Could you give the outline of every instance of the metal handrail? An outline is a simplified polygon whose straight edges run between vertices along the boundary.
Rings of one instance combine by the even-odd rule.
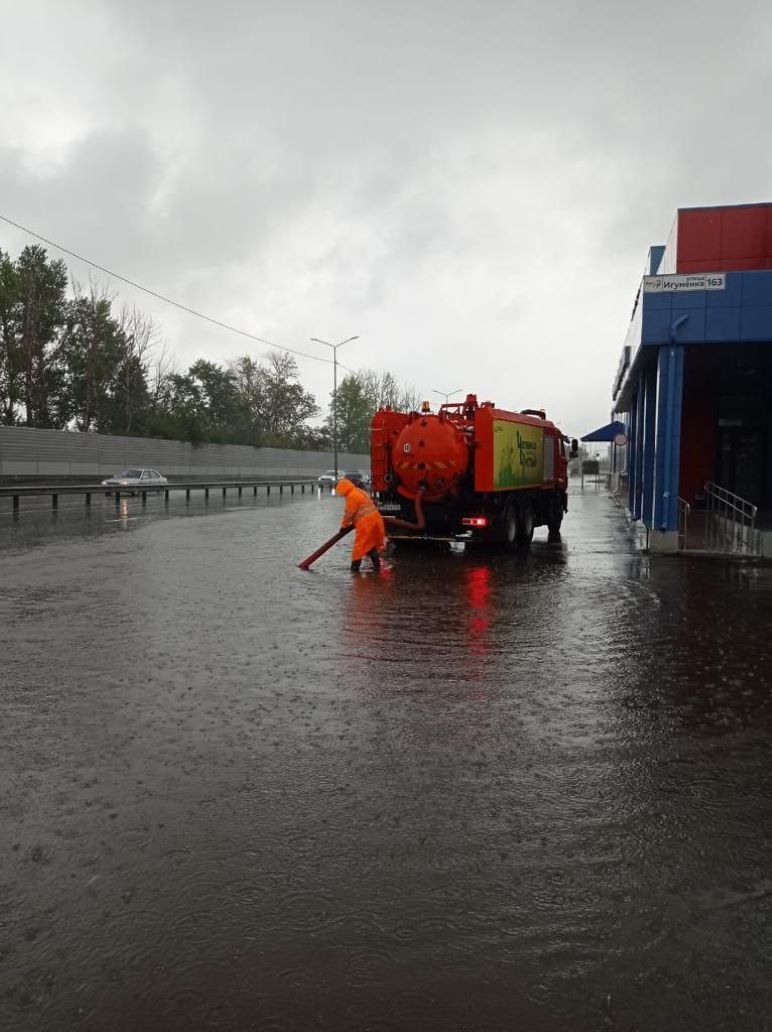
[[[758,511],[758,507],[749,501],[731,492],[717,484],[709,481],[705,485],[705,489],[708,497],[714,496],[729,507],[734,509],[745,516],[754,519]]]
[[[705,529],[705,540],[706,548],[716,551],[723,547],[730,552],[752,554],[758,551],[758,545],[756,541],[755,521],[758,510],[756,505],[710,480],[705,486],[707,519]]]
[[[686,500],[679,496],[677,500],[678,506],[678,547],[682,552],[686,547],[686,542],[688,518],[691,512],[691,506]]]

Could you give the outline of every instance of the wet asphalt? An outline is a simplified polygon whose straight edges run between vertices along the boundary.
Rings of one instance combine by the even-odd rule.
[[[637,551],[621,514],[604,492],[573,493],[560,545],[538,530],[530,555],[396,552],[380,574],[350,575],[345,541],[306,574],[294,565],[337,528],[340,500],[299,498],[185,505],[99,506],[87,517],[75,500],[53,518],[42,503],[0,523],[0,1028],[22,1032],[64,1030],[456,1030],[760,1030],[772,1028],[772,894],[770,768],[772,757],[772,569],[705,560],[651,559]]]

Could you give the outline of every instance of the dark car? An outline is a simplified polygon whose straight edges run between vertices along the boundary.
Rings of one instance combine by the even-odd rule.
[[[365,489],[369,489],[371,482],[370,476],[366,471],[360,470],[350,470],[342,472],[341,476],[346,478],[352,482],[357,487]]]

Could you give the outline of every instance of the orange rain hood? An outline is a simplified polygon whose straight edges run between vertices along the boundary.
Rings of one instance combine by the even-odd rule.
[[[342,496],[348,495],[354,488],[354,484],[347,478],[341,478],[338,482],[335,489],[336,493]]]

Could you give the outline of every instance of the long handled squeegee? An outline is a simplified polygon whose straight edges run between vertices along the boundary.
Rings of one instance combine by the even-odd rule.
[[[298,564],[300,569],[308,570],[312,564],[353,529],[353,525],[341,529],[308,557]]]

